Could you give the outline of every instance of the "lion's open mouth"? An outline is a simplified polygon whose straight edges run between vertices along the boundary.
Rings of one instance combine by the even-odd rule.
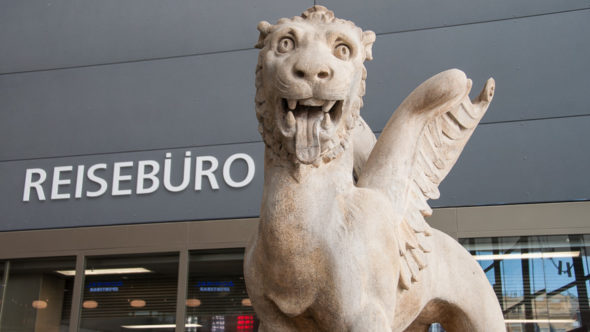
[[[279,127],[285,137],[295,137],[295,152],[297,157],[302,163],[309,164],[314,162],[320,155],[322,151],[322,145],[329,141],[338,125],[342,115],[342,101],[338,100],[324,100],[312,98],[305,99],[281,99],[281,110],[282,116],[279,117]]]

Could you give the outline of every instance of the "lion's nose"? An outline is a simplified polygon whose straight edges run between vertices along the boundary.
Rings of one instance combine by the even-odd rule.
[[[322,81],[329,80],[332,76],[333,71],[331,69],[328,65],[324,64],[297,63],[293,67],[293,75],[298,78],[307,80],[311,82],[316,81]]]

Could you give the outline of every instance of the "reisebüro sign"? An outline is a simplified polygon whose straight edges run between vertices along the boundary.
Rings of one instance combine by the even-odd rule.
[[[158,222],[211,220],[258,217],[263,177],[262,171],[264,146],[261,142],[199,147],[154,150],[8,161],[0,164],[0,209],[3,213],[3,222],[0,226],[1,231],[129,224]]]
[[[56,166],[49,170],[42,168],[27,168],[25,172],[25,178],[22,201],[29,202],[34,195],[39,201],[50,200],[63,200],[86,197],[93,198],[108,194],[114,196],[129,196],[133,194],[142,195],[150,194],[162,188],[170,192],[180,192],[188,189],[191,182],[195,191],[201,191],[205,179],[213,190],[218,190],[220,179],[231,188],[242,188],[251,183],[254,177],[256,168],[253,158],[245,153],[235,153],[228,157],[222,164],[222,174],[219,180],[217,172],[220,167],[220,162],[217,157],[209,155],[201,156],[193,156],[191,151],[185,151],[182,163],[181,179],[179,183],[174,183],[172,173],[173,166],[172,153],[167,151],[163,160],[118,161],[111,164],[102,162],[91,165],[68,165]],[[233,164],[240,161],[244,162],[246,169],[245,177],[238,179],[233,178],[231,172]],[[51,184],[50,191],[46,193],[43,185],[46,181]],[[110,173],[112,181],[106,181],[106,175]]]

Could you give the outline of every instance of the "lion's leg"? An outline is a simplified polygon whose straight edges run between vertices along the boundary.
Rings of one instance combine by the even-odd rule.
[[[425,324],[417,322],[413,322],[404,332],[428,332],[429,328],[431,324]]]
[[[278,332],[285,331],[289,332],[294,331],[292,332],[297,332],[297,330],[289,325],[282,324],[282,323],[275,322],[261,321],[258,331],[261,332]]]
[[[298,332],[299,330],[292,319],[291,319],[278,309],[275,303],[268,299],[258,287],[250,287],[248,290],[252,304],[260,321],[259,332]]]
[[[256,299],[255,308],[261,323],[258,331],[263,332],[295,332],[299,331],[292,320],[290,319],[279,310],[273,302],[263,297]]]
[[[259,331],[264,332],[284,331],[289,332],[296,332],[298,331],[291,320],[279,310],[275,303],[266,297],[262,285],[263,272],[261,273],[262,269],[256,264],[256,245],[252,245],[247,249],[245,257],[244,274],[246,282],[248,294],[257,315],[260,321]]]
[[[420,314],[404,332],[427,332],[433,323],[440,323],[447,332],[471,331],[476,332],[482,331],[474,326],[471,318],[467,316],[465,312],[460,309],[457,305],[438,299],[431,301],[425,306]]]
[[[475,332],[496,332],[505,331],[503,320],[491,319],[485,312],[485,304],[473,311],[473,308],[462,306],[462,303],[451,303],[441,299],[437,299],[430,302],[424,309],[420,316],[403,332],[427,332],[432,323],[440,323],[447,332],[462,332],[466,331]]]
[[[412,322],[410,326],[405,329],[404,332],[428,332],[430,326],[434,323],[440,323],[441,317],[442,307],[441,303],[435,300],[428,303],[426,305],[419,314],[417,318]]]
[[[499,312],[497,303],[481,298],[475,299],[473,297],[471,301],[463,301],[455,299],[456,303],[443,303],[438,307],[441,313],[437,322],[439,322],[447,332],[460,332],[464,331],[483,332],[497,332],[506,331],[503,315]]]
[[[444,259],[432,260],[432,269],[430,277],[435,282],[431,290],[433,298],[424,310],[430,310],[428,314],[429,318],[436,318],[430,322],[439,322],[447,332],[471,331],[476,332],[495,332],[506,331],[503,315],[496,296],[490,284],[480,266],[462,246],[446,235],[436,231],[434,235],[436,250],[444,254]]]
[[[368,331],[381,332],[388,332],[392,331],[391,327],[389,323],[386,315],[382,307],[374,303],[368,303],[362,311],[357,314],[354,320],[353,320],[349,329],[350,332],[364,332]]]

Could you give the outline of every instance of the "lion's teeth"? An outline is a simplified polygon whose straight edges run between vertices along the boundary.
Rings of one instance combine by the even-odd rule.
[[[289,98],[288,102],[287,100],[288,106],[290,110],[294,110],[297,106],[297,100],[290,100]]]
[[[292,111],[288,111],[286,118],[286,122],[289,129],[294,128],[296,124],[296,120]]]
[[[331,118],[329,113],[325,113],[323,118],[322,121],[321,125],[324,130],[327,130],[331,128],[332,127],[332,123]]]
[[[327,101],[323,104],[322,108],[323,112],[329,112],[336,102],[337,101]]]

